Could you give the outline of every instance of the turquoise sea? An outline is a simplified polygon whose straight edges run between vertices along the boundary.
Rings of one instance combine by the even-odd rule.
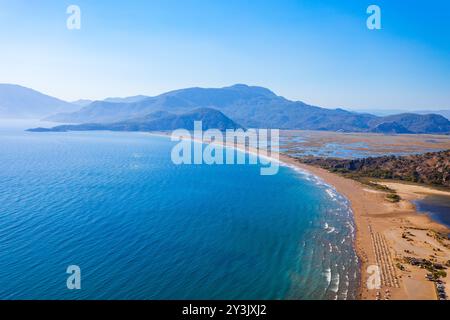
[[[258,165],[174,165],[169,158],[173,143],[169,139],[142,133],[80,132],[62,133],[30,133],[22,130],[36,125],[9,121],[0,125],[0,299],[354,299],[359,282],[358,260],[353,249],[354,225],[347,201],[327,185],[309,174],[283,166],[276,176],[261,176]],[[68,290],[66,286],[66,267],[77,264],[81,269],[81,290]]]

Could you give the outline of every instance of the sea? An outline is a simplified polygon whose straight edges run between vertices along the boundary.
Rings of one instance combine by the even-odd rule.
[[[27,299],[105,299],[109,300],[152,299],[356,299],[360,280],[359,262],[354,249],[355,227],[348,201],[327,184],[309,173],[282,165],[277,175],[261,176],[259,165],[175,165],[169,156],[175,143],[164,137],[141,133],[105,132],[30,133],[23,129],[45,125],[21,121],[1,121],[0,125],[0,300]],[[80,271],[80,289],[69,289],[67,283],[72,274],[67,272],[69,266],[77,266]]]

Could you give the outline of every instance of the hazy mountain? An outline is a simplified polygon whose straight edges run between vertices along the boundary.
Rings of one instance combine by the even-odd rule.
[[[92,103],[93,101],[94,100],[84,99],[78,99],[80,100],[72,101],[71,103],[79,106],[84,107]]]
[[[450,132],[450,121],[442,116],[434,114],[422,115],[407,113],[403,113],[405,114],[401,114],[377,118],[369,121],[369,126],[377,126],[383,123],[395,123],[405,128],[413,133],[446,133]]]
[[[370,131],[375,133],[396,134],[408,134],[413,133],[407,129],[403,126],[399,124],[396,122],[383,122],[379,124],[376,127],[371,129]]]
[[[148,96],[140,95],[136,95],[138,96],[124,97],[126,98],[116,97],[112,97],[104,99],[103,101],[107,102],[118,103],[131,103],[138,102],[145,99],[149,98]]]
[[[115,103],[133,103],[148,98],[148,96],[140,95],[136,95],[138,96],[124,97],[125,98],[117,97],[110,97],[103,100],[98,100],[101,101]],[[80,99],[72,102],[71,103],[82,107],[86,107],[97,100],[84,99]]]
[[[275,95],[267,89],[255,87],[250,87],[242,85],[237,85],[231,87],[219,89],[212,89],[194,88],[178,90],[166,93],[156,97],[150,97],[137,102],[115,103],[104,101],[95,101],[90,105],[75,113],[58,115],[51,118],[51,120],[63,122],[114,122],[146,115],[152,112],[163,110],[176,113],[180,113],[201,107],[209,107],[217,109],[223,112],[230,112],[233,106],[238,106],[239,103],[246,104],[251,104],[254,99],[265,99],[269,97],[277,100],[284,99]]]
[[[352,109],[354,108],[348,110],[351,111],[364,114],[370,114],[382,117],[382,116],[386,116],[398,114],[406,112],[404,111],[406,110],[394,109]]]
[[[157,131],[174,130],[180,128],[190,130],[194,130],[194,121],[202,121],[202,126],[204,130],[211,129],[217,129],[221,130],[242,128],[236,123],[217,110],[205,108],[199,108],[184,114],[173,114],[168,112],[162,111],[155,112],[143,117],[137,118],[115,123],[102,124],[96,123],[76,125],[63,125],[48,129],[42,128],[29,129],[28,131],[37,132],[54,132],[77,131],[102,130],[119,131]]]
[[[386,116],[400,114],[405,112],[405,110],[395,109],[362,109],[358,110],[352,110],[359,113],[367,113],[379,116]],[[412,113],[425,115],[426,114],[437,114],[442,116],[450,120],[450,110],[447,110],[443,109],[441,110],[411,110],[410,112]]]
[[[414,113],[423,114],[428,114],[432,113],[433,114],[437,114],[442,116],[450,120],[450,110],[445,110],[427,111],[420,110],[418,111],[414,111]]]
[[[75,113],[58,115],[49,119],[55,121],[79,123],[84,122],[113,122],[145,115],[152,112],[161,110],[178,113],[200,107],[209,107],[219,110],[229,117],[247,127],[267,127],[287,129],[294,128],[332,130],[352,130],[356,127],[367,129],[366,123],[375,116],[352,113],[341,109],[331,110],[312,106],[299,102],[294,102],[276,95],[268,89],[243,85],[234,85],[234,86],[218,89],[190,88],[169,92],[156,97],[151,97],[135,103],[110,103],[102,101],[97,101]]]
[[[394,116],[380,117],[374,115],[351,112],[341,109],[327,109],[309,105],[299,101],[292,101],[276,95],[269,89],[238,84],[230,87],[220,88],[192,88],[173,91],[154,97],[145,98],[136,102],[114,103],[103,101],[96,101],[77,112],[57,115],[48,119],[54,121],[80,123],[110,123],[143,116],[156,111],[165,111],[175,113],[183,113],[196,108],[213,108],[220,111],[230,118],[246,127],[290,129],[299,129],[364,132],[375,130],[379,132],[390,133],[397,130],[414,133],[450,133],[450,121],[439,115],[424,115],[402,114]],[[396,122],[397,129],[393,130],[393,126],[379,125],[385,123]]]
[[[64,112],[73,112],[79,110],[80,107],[62,100],[54,98],[31,89],[17,85],[7,84],[0,84],[0,117],[11,118],[40,118],[48,116],[52,114]]]

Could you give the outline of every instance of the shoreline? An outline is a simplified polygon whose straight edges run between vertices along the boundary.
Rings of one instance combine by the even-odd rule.
[[[432,244],[433,248],[424,248],[433,240],[431,236],[427,237],[428,232],[449,233],[450,228],[434,220],[428,215],[418,211],[412,201],[420,199],[433,194],[450,197],[450,192],[443,191],[423,186],[411,186],[406,183],[394,182],[378,182],[395,190],[404,199],[398,203],[391,203],[385,199],[386,193],[381,191],[373,190],[357,181],[340,176],[324,169],[301,163],[294,158],[284,154],[279,154],[280,162],[290,165],[310,173],[332,186],[335,190],[349,201],[356,229],[354,243],[354,247],[359,260],[360,268],[360,280],[358,296],[360,300],[389,299],[398,300],[437,299],[434,284],[425,278],[427,272],[422,269],[407,266],[407,271],[399,270],[398,264],[404,265],[402,260],[415,250],[415,254],[418,258],[427,259],[438,250],[443,253],[437,262],[444,262],[450,260],[450,248],[436,242]],[[373,265],[378,265],[381,270],[382,285],[380,289],[368,290],[367,285],[370,275],[367,268]],[[416,240],[414,244],[408,243],[409,249],[404,249],[406,242],[403,237],[406,231],[414,237],[422,237],[421,241]],[[448,275],[443,280],[446,285],[446,291],[449,296],[450,276]]]
[[[426,272],[422,269],[408,267],[408,272],[404,272],[396,266],[409,254],[404,255],[406,250],[410,253],[414,250],[407,249],[401,250],[404,246],[403,235],[405,231],[409,233],[414,232],[427,231],[449,233],[450,229],[446,226],[433,220],[428,214],[418,212],[412,201],[434,194],[450,196],[450,192],[446,192],[423,186],[411,186],[405,183],[380,182],[380,184],[386,185],[395,190],[404,199],[398,203],[391,203],[385,199],[386,192],[373,190],[359,182],[332,173],[324,169],[304,164],[289,156],[280,153],[280,161],[311,173],[333,187],[349,201],[356,229],[354,245],[360,264],[360,282],[358,295],[359,299],[366,300],[380,299],[385,298],[402,300],[429,299],[436,300],[437,297],[433,283],[425,279]],[[438,262],[444,262],[450,260],[450,250],[444,246],[434,243],[434,248],[426,248],[429,250],[422,250],[424,245],[432,241],[423,235],[416,234],[415,237],[422,236],[423,240],[421,244],[417,241],[408,247],[414,247],[416,251],[424,251],[416,254],[420,258],[429,258],[428,253],[434,254],[434,249],[443,252],[442,259]],[[381,277],[386,279],[379,290],[369,290],[366,284],[370,275],[366,270],[370,265],[379,265],[382,273]],[[450,278],[448,274],[444,281],[447,285],[447,294],[449,294]],[[413,292],[416,290],[424,290],[420,292]],[[415,231],[408,231],[410,228]]]
[[[422,186],[417,186],[421,192],[416,193],[402,183],[394,182],[380,182],[380,184],[388,184],[400,194],[403,200],[398,203],[389,202],[385,198],[386,192],[371,189],[361,183],[330,172],[324,169],[305,164],[288,155],[279,152],[275,158],[271,155],[262,155],[289,167],[293,167],[308,172],[331,186],[349,201],[355,226],[354,248],[359,260],[360,270],[360,281],[357,295],[359,300],[392,299],[406,300],[425,299],[437,300],[437,296],[433,283],[425,279],[426,271],[422,269],[408,266],[402,270],[397,266],[402,265],[407,252],[420,258],[428,258],[434,254],[436,250],[444,253],[439,258],[450,260],[450,247],[434,242],[432,247],[427,247],[432,240],[428,233],[444,232],[449,233],[450,229],[445,226],[434,221],[428,215],[418,212],[412,201],[418,199],[420,194],[433,193],[434,189]],[[366,271],[369,266],[379,266],[381,278],[381,288],[369,290],[366,284],[371,275]],[[225,143],[220,145],[254,155],[259,155],[258,149],[241,145]],[[422,241],[409,241],[405,244],[404,232]],[[445,278],[447,294],[449,295],[450,275]],[[149,134],[171,138],[169,134],[162,133],[151,133]],[[192,141],[200,143],[209,143],[206,141],[201,141],[188,137]],[[437,191],[441,194],[447,192]]]

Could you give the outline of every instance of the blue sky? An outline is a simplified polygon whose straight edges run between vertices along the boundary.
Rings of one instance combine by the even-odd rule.
[[[20,84],[68,100],[83,98],[99,99],[111,96],[126,96],[138,94],[154,95],[170,90],[193,86],[220,87],[238,83],[264,86],[288,98],[326,107],[397,109],[413,110],[450,108],[450,0],[409,1],[393,0],[304,0],[140,0],[120,1],[42,0],[38,1],[12,0],[0,0],[0,82]],[[366,9],[371,3],[380,6],[382,15],[382,30],[369,30],[366,26]],[[66,9],[71,3],[81,7],[81,30],[67,30],[66,25]]]

